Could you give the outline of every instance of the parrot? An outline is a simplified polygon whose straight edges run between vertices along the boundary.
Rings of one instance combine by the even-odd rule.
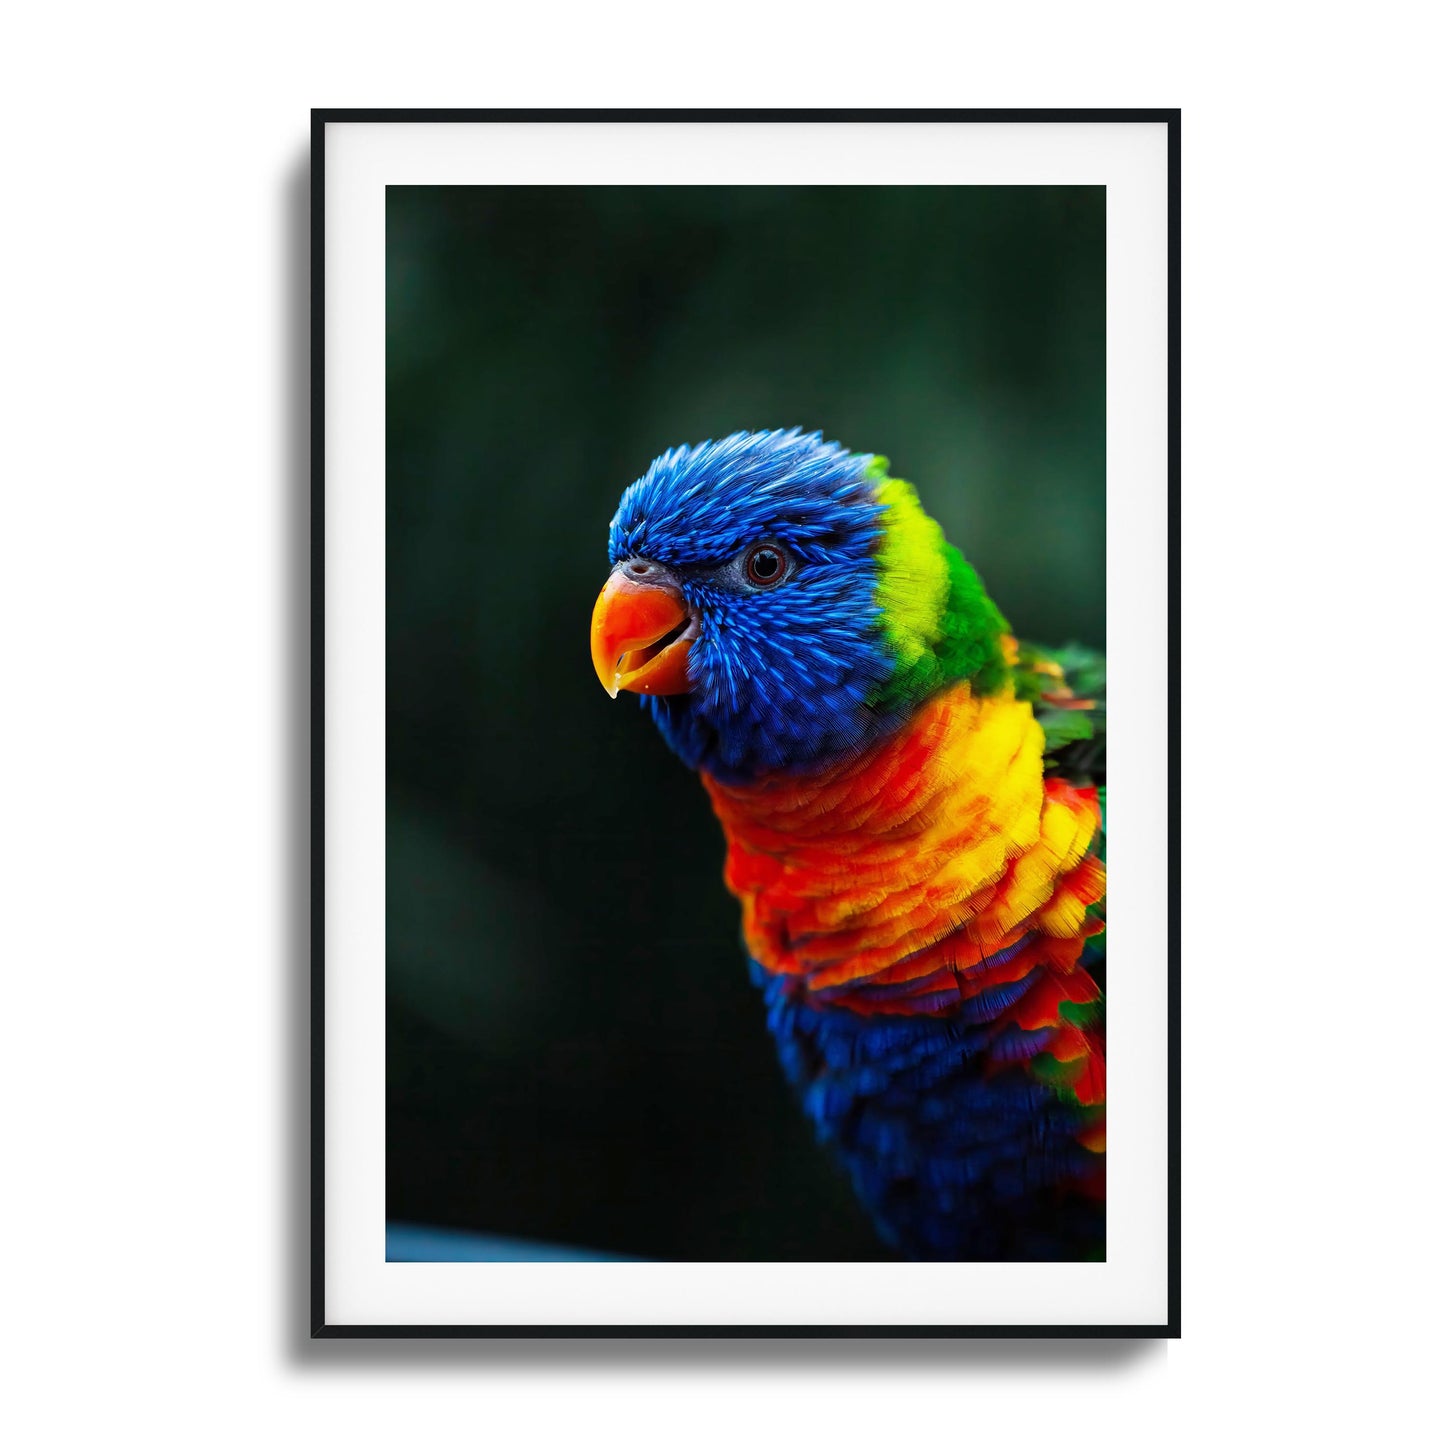
[[[610,574],[591,613],[591,662],[608,694],[635,693],[671,751],[699,776],[724,835],[724,883],[739,902],[745,958],[787,1083],[821,1143],[837,1158],[887,1249],[909,1261],[1097,1261],[1105,1258],[1105,675],[1103,655],[1075,644],[1052,650],[1018,641],[975,571],[887,460],[794,428],[737,433],[664,451],[623,493],[607,537]]]

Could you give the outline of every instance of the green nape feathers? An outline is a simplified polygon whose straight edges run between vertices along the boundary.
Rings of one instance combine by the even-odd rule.
[[[864,474],[874,485],[878,502],[886,508],[878,556],[879,572],[877,599],[887,640],[896,657],[894,669],[869,700],[881,712],[908,706],[953,682],[968,680],[977,695],[992,695],[1006,682],[1009,670],[1001,640],[1009,626],[985,591],[979,577],[955,546],[948,543],[938,523],[924,511],[913,485],[888,475],[888,458],[876,455]]]
[[[938,523],[924,511],[914,486],[888,474],[888,458],[876,455],[864,472],[885,511],[878,554],[879,578],[876,596],[886,642],[895,659],[894,669],[869,698],[880,712],[905,709],[950,684],[967,680],[975,696],[992,696],[1012,680],[1016,696],[1030,703],[1044,732],[1047,769],[1082,782],[1102,782],[1105,751],[1105,660],[1102,654],[1074,643],[1054,650],[1012,641],[1009,625],[960,551],[947,541]]]

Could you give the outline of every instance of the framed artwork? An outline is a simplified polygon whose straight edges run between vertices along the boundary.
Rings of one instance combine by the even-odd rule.
[[[1178,814],[1179,134],[1178,111],[335,112],[313,113],[313,806],[312,1333],[316,1336],[1177,1336],[1179,1332]]]

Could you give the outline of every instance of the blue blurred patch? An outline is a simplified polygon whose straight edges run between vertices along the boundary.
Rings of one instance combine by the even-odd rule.
[[[389,1221],[386,1231],[386,1262],[620,1262],[624,1257],[527,1240]]]

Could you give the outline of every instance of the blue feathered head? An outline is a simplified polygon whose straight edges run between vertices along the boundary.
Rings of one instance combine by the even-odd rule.
[[[735,782],[772,772],[809,770],[860,750],[935,688],[960,675],[996,685],[1003,667],[997,639],[1005,626],[969,569],[921,507],[910,485],[887,476],[887,459],[854,452],[795,429],[740,434],[664,453],[625,491],[609,532],[610,579],[593,612],[593,662],[607,690],[639,692],[669,744],[690,765]]]

